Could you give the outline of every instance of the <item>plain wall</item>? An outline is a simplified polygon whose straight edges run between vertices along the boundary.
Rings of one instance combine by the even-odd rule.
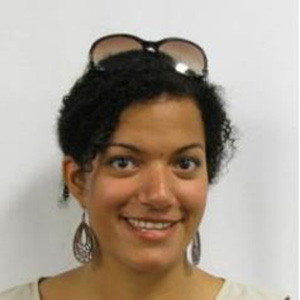
[[[66,207],[59,207],[58,200],[61,190],[60,155],[55,134],[57,113],[63,96],[83,70],[91,43],[102,35],[122,32],[136,34],[146,39],[155,40],[170,36],[178,36],[193,40],[204,48],[208,56],[210,80],[223,86],[230,114],[239,131],[238,151],[217,185],[210,187],[207,211],[201,228],[202,254],[200,266],[209,272],[261,288],[291,295],[293,299],[297,299],[298,255],[297,144],[297,2],[281,0],[169,1],[156,0],[148,1],[107,1],[59,0],[46,1],[32,0],[22,1],[12,0],[0,2],[0,144],[0,188],[1,192],[0,211],[0,290],[30,280],[38,276],[52,275],[77,265],[72,255],[71,245],[74,232],[80,221],[81,211],[76,203],[72,202]]]

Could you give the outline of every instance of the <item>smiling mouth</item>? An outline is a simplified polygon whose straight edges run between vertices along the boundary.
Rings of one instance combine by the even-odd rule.
[[[134,228],[142,231],[161,230],[165,230],[171,227],[180,221],[168,221],[170,222],[163,221],[159,222],[159,221],[152,222],[154,221],[143,220],[135,218],[130,218],[124,217],[123,219]]]

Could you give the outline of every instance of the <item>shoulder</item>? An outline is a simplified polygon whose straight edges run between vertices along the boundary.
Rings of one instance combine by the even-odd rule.
[[[241,283],[233,282],[229,280],[226,279],[216,299],[217,300],[272,300],[287,300],[290,298],[282,296],[281,296],[271,293],[266,292],[261,290]]]
[[[0,293],[0,300],[40,300],[38,289],[38,280],[35,281],[30,283],[29,283],[17,286],[7,290]]]

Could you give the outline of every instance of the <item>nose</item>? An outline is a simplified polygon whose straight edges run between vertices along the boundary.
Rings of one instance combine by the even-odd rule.
[[[145,172],[144,176],[142,178],[141,190],[140,199],[141,203],[156,210],[164,210],[168,208],[173,205],[175,197],[174,197],[172,180],[171,179],[171,174],[169,174],[168,169],[164,166],[158,164],[148,168]]]

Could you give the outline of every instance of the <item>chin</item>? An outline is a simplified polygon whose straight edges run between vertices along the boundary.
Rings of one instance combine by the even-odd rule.
[[[152,253],[148,255],[143,255],[140,257],[135,257],[133,261],[131,261],[130,265],[131,269],[132,269],[140,273],[159,273],[166,272],[176,267],[180,262],[183,258],[177,256],[172,259],[171,255],[156,255]]]

